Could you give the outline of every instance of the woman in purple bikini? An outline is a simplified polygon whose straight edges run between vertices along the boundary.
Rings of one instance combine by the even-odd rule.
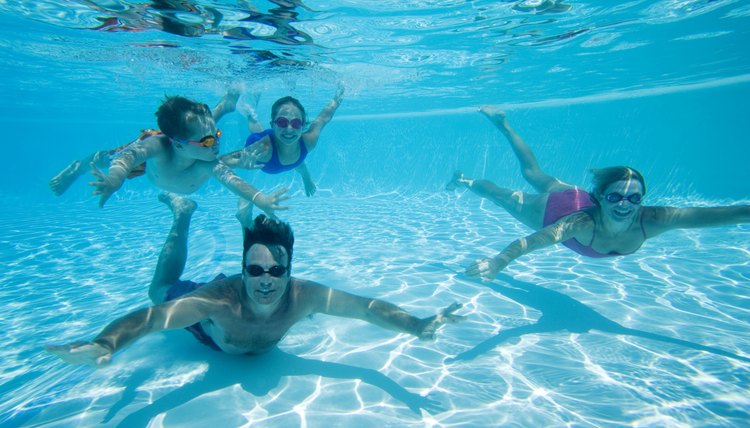
[[[502,207],[518,220],[536,231],[528,236],[515,240],[494,257],[478,260],[466,269],[467,275],[492,279],[512,261],[527,253],[559,243],[587,257],[611,257],[631,254],[638,250],[645,241],[671,229],[708,227],[750,222],[750,205],[679,208],[640,205],[647,189],[642,175],[634,169],[622,166],[593,170],[593,188],[590,193],[552,177],[541,170],[533,153],[526,143],[510,126],[504,112],[493,106],[482,106],[479,110],[505,135],[519,161],[524,178],[540,193],[531,194],[500,187],[487,180],[472,180],[457,171],[446,187],[450,190],[462,186]]]

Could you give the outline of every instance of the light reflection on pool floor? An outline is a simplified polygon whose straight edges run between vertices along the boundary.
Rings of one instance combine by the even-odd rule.
[[[435,193],[406,197],[393,193],[363,198],[322,196],[294,198],[281,216],[292,224],[296,235],[294,275],[359,294],[386,299],[424,317],[455,301],[464,303],[465,323],[443,327],[435,342],[423,342],[360,322],[318,315],[295,326],[274,353],[256,357],[223,355],[204,347],[183,331],[150,335],[116,356],[112,365],[100,370],[67,366],[40,350],[44,344],[89,339],[110,320],[147,303],[146,289],[172,216],[154,197],[112,201],[101,211],[91,202],[26,206],[7,204],[0,216],[0,257],[3,265],[0,314],[2,349],[0,426],[86,426],[98,424],[128,426],[374,426],[601,426],[634,425],[671,426],[738,426],[750,421],[750,335],[749,268],[750,226],[672,232],[648,241],[636,255],[608,260],[584,260],[564,248],[549,249],[523,258],[492,284],[468,279],[460,273],[470,260],[493,253],[528,230],[499,209],[472,197]],[[192,223],[189,260],[183,277],[206,281],[220,272],[238,273],[242,246],[232,197],[197,196],[199,206]]]

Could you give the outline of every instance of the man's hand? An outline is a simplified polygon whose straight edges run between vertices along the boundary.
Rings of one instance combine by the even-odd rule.
[[[439,327],[445,324],[459,322],[467,317],[453,314],[453,312],[461,308],[463,304],[454,303],[444,309],[436,315],[422,320],[423,326],[420,333],[417,336],[422,340],[433,340],[436,332]]]
[[[46,351],[56,355],[69,364],[84,364],[96,367],[100,367],[106,365],[110,362],[112,355],[111,351],[105,347],[96,343],[90,342],[76,342],[64,345],[53,345],[45,346]]]

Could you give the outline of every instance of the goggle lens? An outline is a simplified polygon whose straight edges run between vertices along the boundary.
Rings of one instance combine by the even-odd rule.
[[[273,277],[280,277],[284,275],[287,270],[287,266],[277,265],[272,266],[267,270],[262,267],[258,265],[249,265],[244,268],[248,274],[253,277],[257,277],[261,276],[266,273],[270,274]]]
[[[303,121],[299,118],[295,118],[290,120],[287,118],[282,116],[277,118],[274,122],[278,127],[283,128],[287,128],[291,124],[292,128],[296,130],[301,129],[303,125]]]
[[[624,199],[628,200],[631,204],[640,204],[642,200],[642,195],[638,193],[631,194],[626,197],[620,193],[615,192],[605,195],[606,200],[611,203],[618,203]]]

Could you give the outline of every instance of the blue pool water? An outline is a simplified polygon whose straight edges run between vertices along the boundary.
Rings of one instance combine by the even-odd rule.
[[[740,1],[633,2],[609,6],[580,2],[388,2],[194,2],[194,11],[158,10],[147,2],[93,1],[0,2],[0,116],[7,159],[0,179],[0,426],[53,427],[86,426],[440,426],[748,426],[750,419],[750,224],[671,232],[650,240],[633,256],[598,260],[581,258],[563,247],[548,248],[520,258],[492,283],[463,276],[464,267],[531,231],[499,208],[467,192],[442,190],[454,169],[530,192],[503,137],[475,108],[485,103],[502,104],[513,126],[530,143],[544,169],[564,180],[588,186],[587,170],[593,167],[628,163],[645,173],[649,189],[647,204],[681,206],[749,203],[750,91],[750,4]],[[53,195],[46,182],[73,159],[132,140],[140,128],[155,127],[153,113],[165,94],[181,94],[214,104],[230,85],[244,87],[243,103],[259,93],[258,114],[266,121],[273,100],[288,93],[300,98],[312,116],[344,85],[344,102],[307,161],[320,191],[308,199],[297,176],[241,173],[264,191],[290,185],[289,210],[279,214],[295,228],[295,275],[354,293],[386,299],[422,317],[458,301],[467,320],[443,327],[432,343],[365,324],[318,315],[295,326],[274,352],[261,356],[234,356],[213,352],[182,331],[153,334],[120,353],[107,368],[71,367],[41,350],[45,344],[90,339],[110,320],[148,304],[146,290],[172,218],[146,179],[130,181],[100,210],[83,177],[60,198]],[[186,279],[203,280],[239,271],[241,252],[235,197],[212,182],[191,196],[198,204],[191,227]],[[239,148],[247,133],[243,115],[234,112],[221,121],[223,151]]]

